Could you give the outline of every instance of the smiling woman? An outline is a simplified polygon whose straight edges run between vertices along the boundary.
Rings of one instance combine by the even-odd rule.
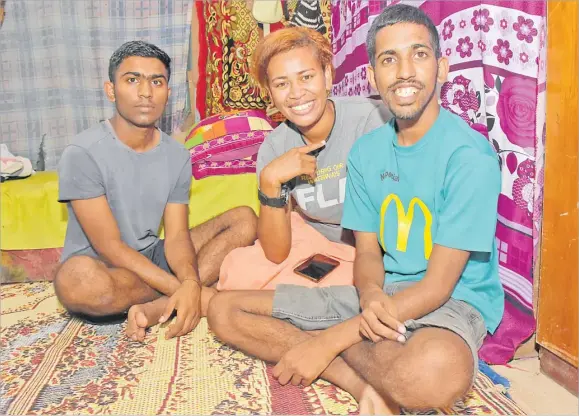
[[[257,169],[261,210],[258,225],[259,246],[231,252],[222,266],[218,289],[274,288],[279,282],[309,285],[309,281],[296,275],[293,270],[302,260],[323,250],[329,255],[339,253],[342,263],[320,285],[352,283],[353,238],[351,234],[344,231],[340,225],[344,198],[347,155],[353,143],[362,135],[384,124],[391,117],[381,102],[360,97],[338,98],[329,97],[334,75],[331,46],[321,34],[312,29],[295,27],[278,30],[265,37],[255,50],[252,72],[260,84],[268,93],[275,106],[287,120],[268,135],[258,152]],[[247,273],[243,273],[244,266],[248,267]],[[295,205],[297,213],[291,214]]]
[[[327,137],[333,123],[333,110],[328,104],[327,96],[332,84],[334,74],[331,47],[324,37],[309,29],[296,28],[292,29],[281,30],[265,38],[263,42],[259,44],[255,51],[253,72],[262,88],[268,91],[275,107],[303,133],[313,127],[315,131],[305,135],[311,142],[319,142]]]

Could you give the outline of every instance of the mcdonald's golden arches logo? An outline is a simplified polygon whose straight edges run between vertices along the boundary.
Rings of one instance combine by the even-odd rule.
[[[385,251],[387,250],[384,239],[385,217],[388,208],[393,201],[395,203],[398,220],[398,224],[396,250],[402,252],[406,252],[410,231],[414,217],[415,207],[417,206],[421,209],[425,219],[424,234],[424,257],[428,260],[432,251],[433,242],[432,241],[432,215],[426,204],[420,199],[416,197],[412,198],[406,211],[404,206],[397,194],[390,194],[382,201],[380,216],[381,216],[380,225],[380,232],[379,236],[381,245]]]

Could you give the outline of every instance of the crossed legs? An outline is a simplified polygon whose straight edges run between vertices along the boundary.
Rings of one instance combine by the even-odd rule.
[[[272,363],[277,363],[287,351],[296,345],[311,338],[313,334],[305,332],[286,322],[272,317],[274,291],[232,291],[220,293],[211,300],[207,317],[212,330],[221,340],[251,355]],[[347,391],[360,402],[368,386],[366,382],[347,365],[344,360],[338,357],[330,364],[321,377]]]
[[[108,267],[100,260],[85,256],[75,256],[64,262],[57,271],[54,282],[55,291],[61,303],[71,312],[95,319],[104,318],[126,312],[130,307],[127,334],[139,339],[144,337],[145,328],[158,321],[168,298],[147,285],[138,275],[126,269]],[[209,287],[218,280],[219,268],[224,258],[231,250],[252,244],[256,237],[257,218],[251,208],[239,207],[228,211],[190,230],[190,234],[196,251],[200,277],[204,287],[202,293],[202,314],[206,314],[208,301],[215,291]]]
[[[351,347],[334,360],[325,370],[320,377],[348,391],[360,403],[360,413],[399,413],[399,406],[415,409],[450,406],[467,391],[471,384],[473,375],[473,358],[470,348],[461,337],[450,331],[438,328],[423,328],[417,330],[405,344],[385,340],[378,343],[362,342]],[[214,297],[209,305],[208,318],[212,331],[223,341],[247,353],[269,362],[277,363],[291,348],[311,338],[313,334],[302,331],[289,323],[272,317],[274,292],[262,291],[223,292]]]

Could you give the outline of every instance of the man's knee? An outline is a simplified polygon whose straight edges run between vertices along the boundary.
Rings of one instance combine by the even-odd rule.
[[[208,325],[218,338],[226,342],[228,333],[231,333],[233,325],[235,321],[235,314],[240,311],[240,310],[235,301],[235,292],[221,292],[212,297],[209,303],[207,314]]]
[[[436,408],[452,406],[454,402],[465,394],[472,380],[473,362],[470,351],[466,345],[461,345],[462,341],[456,334],[456,339],[449,339],[445,337],[428,339],[416,347],[411,347],[397,359],[393,363],[385,378],[386,389],[395,401],[405,408],[419,409]]]
[[[230,226],[236,229],[236,232],[242,240],[242,244],[248,245],[254,242],[257,237],[257,217],[253,209],[247,206],[242,206],[231,209],[229,212],[230,222]]]
[[[93,258],[86,256],[74,256],[65,261],[60,267],[57,272],[54,281],[55,292],[59,300],[68,311],[96,316],[101,316],[105,314],[106,306],[111,303],[113,295],[113,288],[109,287],[108,279],[103,278],[103,274],[106,274],[101,265]]]

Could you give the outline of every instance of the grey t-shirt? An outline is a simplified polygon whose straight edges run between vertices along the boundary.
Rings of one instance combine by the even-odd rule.
[[[190,154],[181,144],[162,132],[159,144],[155,148],[143,153],[136,152],[118,139],[111,125],[107,120],[79,134],[70,145],[65,148],[58,165],[59,181],[59,201],[68,203],[68,224],[61,262],[74,255],[98,256],[79,223],[70,204],[70,200],[89,199],[105,195],[121,234],[122,241],[135,250],[142,251],[157,243],[161,221],[167,203],[188,204],[191,179]]]
[[[292,195],[299,206],[298,210],[305,220],[331,241],[348,243],[352,243],[351,235],[344,233],[340,225],[346,186],[346,164],[349,151],[355,141],[363,135],[385,124],[392,117],[382,102],[361,97],[332,97],[336,113],[335,125],[325,147],[318,155],[316,177],[315,183],[311,183],[308,177],[298,177]],[[259,149],[257,163],[257,171],[258,179],[261,170],[273,160],[295,147],[305,146],[300,133],[287,123],[283,123],[270,133]]]

